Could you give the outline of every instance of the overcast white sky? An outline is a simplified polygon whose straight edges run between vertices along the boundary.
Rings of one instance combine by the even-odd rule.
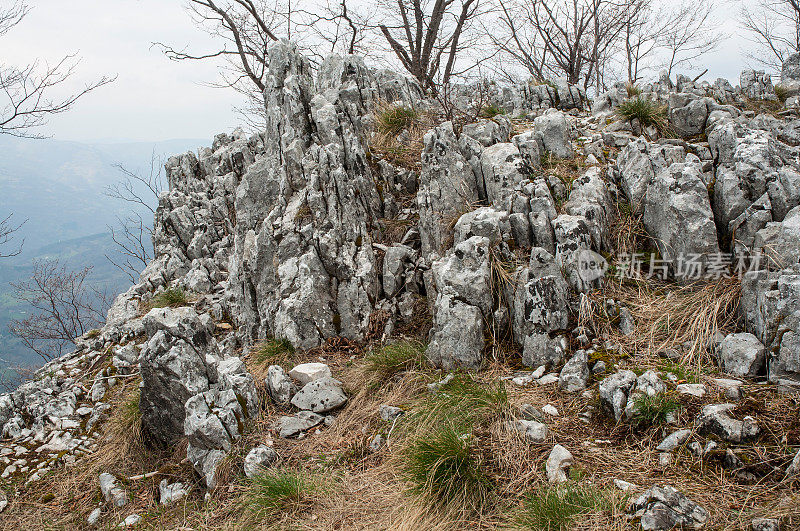
[[[2,62],[21,66],[36,57],[55,60],[69,52],[79,52],[82,59],[76,79],[90,80],[105,74],[119,74],[117,81],[85,97],[68,113],[53,118],[43,132],[61,140],[94,141],[153,141],[177,138],[212,138],[214,134],[233,129],[241,119],[231,110],[239,98],[232,91],[203,86],[204,82],[217,79],[217,68],[208,62],[171,62],[150,44],[155,40],[177,45],[190,44],[195,49],[211,49],[209,38],[193,24],[184,9],[184,0],[27,0],[33,9],[23,23],[2,38]],[[739,72],[745,67],[744,50],[752,45],[742,37],[735,20],[738,3],[733,0],[721,0],[714,17],[722,31],[730,35],[703,63],[710,68],[706,80],[724,76],[737,85]]]

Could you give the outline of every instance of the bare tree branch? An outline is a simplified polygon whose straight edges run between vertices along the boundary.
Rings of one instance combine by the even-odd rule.
[[[117,218],[117,226],[108,228],[121,258],[106,254],[107,260],[127,275],[133,283],[137,282],[140,273],[153,257],[153,221],[145,222],[138,210],[145,209],[154,215],[159,196],[165,188],[163,169],[163,161],[153,153],[151,157],[149,175],[143,176],[118,164],[114,166],[123,174],[123,178],[116,184],[107,187],[104,193],[109,197],[128,203],[134,208],[127,216]]]
[[[53,64],[36,61],[21,68],[0,64],[0,130],[0,134],[23,137],[42,138],[30,131],[45,124],[50,116],[68,111],[83,96],[104,85],[112,82],[117,78],[105,76],[94,82],[89,83],[73,94],[57,98],[51,96],[53,89],[62,84],[72,77],[79,62],[75,54],[65,56]],[[0,37],[21,22],[29,10],[26,4],[16,1],[9,7],[0,9]]]
[[[24,240],[21,240],[17,246],[11,248],[11,250],[7,250],[7,246],[14,240],[14,233],[18,231],[24,224],[27,220],[24,221],[18,224],[12,221],[13,214],[9,214],[6,218],[0,220],[0,258],[5,258],[19,255],[22,251]]]
[[[753,0],[752,3],[743,3],[740,14],[740,23],[742,27],[749,35],[749,39],[758,46],[758,52],[748,54],[749,58],[757,64],[778,72],[789,55],[800,52],[800,0]]]
[[[17,298],[31,306],[34,313],[25,319],[12,321],[9,326],[11,334],[19,338],[25,345],[47,361],[64,354],[68,349],[73,347],[77,338],[89,330],[103,323],[110,304],[109,298],[104,293],[86,288],[85,282],[92,268],[88,267],[74,271],[69,270],[57,261],[42,261],[34,263],[33,275],[27,282],[11,283]]]

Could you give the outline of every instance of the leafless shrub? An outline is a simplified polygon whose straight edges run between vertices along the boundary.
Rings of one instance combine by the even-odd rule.
[[[18,245],[13,245],[14,234],[20,229],[25,222],[17,224],[12,220],[13,214],[9,214],[6,218],[0,220],[0,258],[5,258],[20,255],[24,241],[20,241]],[[10,249],[8,245],[12,245]]]
[[[121,257],[117,259],[106,253],[106,258],[116,267],[122,271],[135,283],[140,273],[153,257],[153,221],[146,221],[139,212],[143,210],[149,211],[152,217],[155,213],[155,205],[160,194],[165,188],[162,160],[154,154],[151,157],[149,174],[143,175],[132,171],[118,164],[114,166],[123,174],[122,180],[106,188],[104,195],[133,205],[133,210],[127,215],[118,217],[117,226],[107,227]]]
[[[48,361],[63,354],[74,345],[77,338],[105,321],[105,314],[109,307],[109,300],[104,293],[89,288],[85,281],[93,268],[87,267],[73,271],[55,261],[39,261],[34,264],[33,273],[29,280],[12,284],[16,297],[33,308],[33,313],[24,319],[12,321],[9,327],[11,334],[17,337],[29,348],[38,354],[43,360]]]

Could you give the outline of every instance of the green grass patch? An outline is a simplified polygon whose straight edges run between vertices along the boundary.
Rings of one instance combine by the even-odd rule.
[[[668,393],[660,393],[653,395],[643,395],[637,396],[634,400],[635,413],[633,419],[636,424],[643,425],[652,425],[665,423],[671,414],[677,411],[681,408],[681,404],[675,397]]]
[[[371,350],[365,357],[365,368],[367,372],[381,379],[387,379],[401,372],[423,368],[428,364],[425,355],[427,344],[411,340],[402,340]]]
[[[253,356],[256,361],[265,365],[280,365],[292,361],[296,352],[294,347],[287,339],[281,338],[272,338],[260,342],[253,351]]]
[[[150,304],[150,308],[158,308],[186,306],[189,302],[189,296],[183,288],[169,288],[169,287],[162,292],[155,295]]]
[[[525,529],[554,531],[569,529],[575,518],[596,513],[611,513],[614,509],[614,494],[588,485],[567,484],[562,486],[554,487],[543,487],[529,493],[524,497],[521,510],[517,519],[519,526]]]
[[[671,373],[677,377],[680,382],[693,383],[699,383],[700,379],[699,380],[700,372],[695,368],[689,368],[683,364],[669,361],[658,364],[657,370],[666,373]]]
[[[789,96],[789,91],[784,87],[777,84],[774,88],[774,93],[781,104],[785,104],[785,103]]]
[[[629,120],[637,119],[643,127],[655,126],[662,134],[667,134],[670,130],[666,115],[667,111],[666,106],[660,105],[649,98],[641,95],[630,98],[621,103],[616,112],[622,119]]]
[[[250,489],[245,496],[247,505],[252,511],[261,515],[292,511],[299,511],[312,505],[314,497],[321,489],[320,484],[309,476],[301,472],[285,469],[268,470],[250,479]]]
[[[411,485],[410,492],[422,497],[436,507],[444,507],[458,511],[479,512],[488,506],[487,502],[492,499],[492,483],[478,448],[482,447],[479,437],[485,432],[490,424],[505,415],[510,408],[507,394],[501,382],[482,383],[475,380],[468,374],[458,373],[434,394],[421,399],[404,418],[400,431],[407,438],[401,453],[401,468]]]
[[[377,120],[377,128],[380,133],[398,136],[402,131],[410,128],[420,121],[420,112],[411,107],[402,105],[390,105],[383,109],[379,110],[376,116]]]
[[[460,420],[466,425],[473,425],[486,418],[496,418],[506,413],[510,407],[507,393],[502,383],[498,381],[484,384],[473,379],[468,373],[456,373],[452,380],[443,386],[437,393],[421,404],[418,414],[423,417],[438,419]]]
[[[404,451],[402,469],[411,484],[410,491],[414,494],[424,497],[435,504],[445,507],[478,510],[485,505],[491,494],[491,483],[484,471],[482,464],[474,447],[474,439],[471,433],[463,431],[459,425],[445,423],[414,439]]]
[[[505,109],[493,103],[485,106],[481,109],[478,115],[479,118],[483,118],[490,119],[495,117],[499,115],[505,115],[506,113]]]

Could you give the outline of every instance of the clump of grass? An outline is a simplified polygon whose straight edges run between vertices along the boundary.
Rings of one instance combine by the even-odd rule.
[[[251,484],[246,497],[247,506],[253,511],[259,514],[273,514],[281,512],[299,511],[312,505],[314,496],[319,490],[319,485],[301,472],[291,470],[277,469],[275,470],[267,470],[251,479]]]
[[[653,247],[653,243],[644,226],[642,219],[642,213],[634,210],[631,204],[623,201],[616,203],[616,215],[612,224],[612,232],[614,240],[614,248],[618,256],[625,256],[646,250],[649,247]]]
[[[426,365],[425,351],[428,346],[423,343],[412,340],[403,340],[388,344],[372,350],[365,356],[365,371],[383,380],[387,379],[401,372],[422,368]]]
[[[131,396],[124,401],[121,407],[121,418],[124,427],[131,430],[136,429],[140,424],[142,415],[140,408],[140,391],[137,389]]]
[[[421,163],[421,154],[424,148],[424,134],[433,125],[429,114],[407,106],[395,104],[382,103],[377,106],[375,114],[375,133],[370,141],[370,149],[368,156],[377,155],[394,165],[410,169],[418,169]]]
[[[523,504],[517,519],[519,526],[527,529],[552,531],[569,529],[575,517],[589,515],[593,513],[610,512],[614,511],[614,495],[608,492],[589,485],[568,484],[563,486],[551,487],[544,487],[529,493],[524,497]]]
[[[630,121],[636,118],[643,127],[655,126],[663,135],[669,133],[669,126],[666,115],[667,110],[666,106],[660,105],[651,99],[640,94],[630,98],[621,103],[617,109],[617,114],[622,118]]]
[[[172,288],[168,287],[164,291],[155,295],[150,304],[151,308],[158,308],[187,306],[189,299],[188,295],[183,288]]]
[[[642,93],[642,89],[633,83],[627,83],[626,86],[626,92],[629,98],[634,98],[632,97],[640,96]]]
[[[774,88],[774,93],[778,100],[781,104],[785,104],[785,103],[788,98],[789,94],[788,90],[784,87],[780,85],[776,85]]]
[[[254,360],[263,365],[268,365],[281,364],[291,360],[295,353],[295,348],[286,338],[270,338],[259,343],[253,351]]]
[[[502,383],[498,381],[488,384],[476,381],[468,374],[458,373],[436,393],[421,400],[404,420],[401,430],[406,436],[406,441],[400,454],[400,467],[411,484],[410,492],[421,497],[435,506],[459,512],[474,513],[484,509],[491,498],[492,486],[486,466],[478,449],[484,446],[478,442],[480,434],[486,432],[489,425],[504,415],[509,409],[508,397]]]
[[[410,492],[425,497],[437,505],[475,510],[480,509],[490,497],[491,484],[484,471],[479,458],[474,448],[474,439],[471,433],[463,431],[461,427],[446,422],[423,436],[417,437],[404,451],[403,471],[412,485]]]
[[[448,422],[455,422],[467,426],[473,426],[485,419],[493,419],[501,416],[509,410],[509,397],[501,381],[485,384],[474,380],[469,374],[458,373],[434,395],[424,402],[420,407],[417,413],[418,417],[434,425],[444,418]]]
[[[400,105],[387,105],[378,111],[376,116],[378,131],[383,134],[398,135],[403,131],[411,128],[419,122],[420,118],[420,112],[410,106]]]
[[[491,119],[499,115],[505,115],[506,113],[505,109],[493,103],[491,103],[481,108],[481,109],[478,115],[481,118]]]
[[[675,397],[668,393],[659,393],[652,395],[643,395],[637,396],[634,400],[634,406],[635,414],[633,419],[636,424],[648,426],[665,423],[668,419],[670,415],[680,409],[681,404]]]
[[[591,327],[597,334],[613,337],[621,353],[627,356],[652,354],[680,346],[683,353],[680,362],[687,367],[694,366],[697,370],[705,364],[713,365],[714,361],[709,355],[708,346],[717,331],[724,332],[734,330],[738,317],[738,308],[741,292],[741,283],[735,278],[723,279],[677,287],[667,285],[658,281],[642,279],[626,279],[618,283],[610,282],[603,291],[590,294],[582,299],[579,321],[582,325]],[[602,308],[606,298],[613,298],[629,309],[636,324],[635,334],[623,337],[603,315]]]

